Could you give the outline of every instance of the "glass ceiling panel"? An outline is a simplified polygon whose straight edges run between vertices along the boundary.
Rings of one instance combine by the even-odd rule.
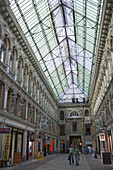
[[[64,103],[68,103],[72,102],[72,97],[78,98],[78,102],[83,102],[83,98],[85,98],[87,102],[89,95],[90,91],[90,86],[92,71],[94,63],[98,38],[103,2],[103,0],[90,0],[86,1],[82,0],[28,0],[10,0],[10,5],[13,12],[28,41],[40,64],[44,73],[48,80],[56,96],[60,102]]]

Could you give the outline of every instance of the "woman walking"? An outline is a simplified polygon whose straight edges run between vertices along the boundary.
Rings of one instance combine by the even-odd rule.
[[[71,145],[69,149],[69,161],[71,166],[71,164],[72,162],[74,166],[73,152],[73,146]]]

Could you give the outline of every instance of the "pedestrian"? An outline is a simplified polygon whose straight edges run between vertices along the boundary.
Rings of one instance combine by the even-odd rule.
[[[79,149],[77,145],[76,145],[74,150],[75,152],[76,165],[79,166],[79,158],[80,160],[79,156],[80,157],[79,153]]]
[[[30,146],[29,150],[29,154],[32,155],[32,146]]]
[[[95,154],[95,148],[93,146],[93,144],[91,150],[92,160],[94,160]]]
[[[73,147],[72,144],[69,148],[69,160],[71,166],[71,162],[74,166],[73,152]]]

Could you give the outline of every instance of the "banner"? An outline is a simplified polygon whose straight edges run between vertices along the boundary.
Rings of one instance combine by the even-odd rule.
[[[16,152],[15,155],[14,160],[14,164],[21,164],[21,152]]]
[[[49,145],[51,144],[51,139],[46,139],[46,144],[50,144]]]
[[[49,151],[53,152],[53,141],[52,139],[50,146]]]
[[[9,155],[10,149],[11,135],[12,134],[5,134],[4,147],[3,156],[3,160],[9,160]]]
[[[104,133],[100,133],[99,135],[100,139],[100,141],[105,141],[105,134]]]

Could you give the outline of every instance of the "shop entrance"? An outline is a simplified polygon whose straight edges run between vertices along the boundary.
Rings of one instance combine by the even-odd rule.
[[[66,141],[62,140],[60,142],[60,153],[65,153],[65,142]]]
[[[35,158],[34,157],[34,134],[30,132],[29,139],[29,159]]]
[[[19,130],[15,132],[15,142],[14,155],[14,163],[16,164],[18,163],[16,162],[21,162],[22,158],[22,154],[23,140],[23,133],[19,132],[21,131]],[[19,158],[19,159],[17,158],[18,156]],[[18,161],[17,160],[18,159]]]

